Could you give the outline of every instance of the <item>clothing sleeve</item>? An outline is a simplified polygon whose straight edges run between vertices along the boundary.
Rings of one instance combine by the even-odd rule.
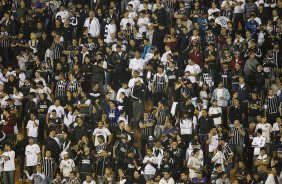
[[[212,157],[211,161],[215,162],[219,157],[219,152],[218,152]]]
[[[90,106],[91,102],[90,98],[89,100],[88,98],[85,103],[87,106]]]
[[[226,145],[226,149],[228,156],[228,157],[233,154],[233,153],[229,145],[227,147]]]
[[[108,136],[112,135],[110,131],[108,130],[110,129],[106,129],[106,135]]]
[[[75,164],[73,160],[72,161],[71,167],[74,168],[75,166]]]
[[[38,145],[36,147],[36,154],[39,154],[41,151]]]
[[[275,184],[276,183],[274,179],[273,174],[269,174],[266,181],[265,180],[265,184]]]

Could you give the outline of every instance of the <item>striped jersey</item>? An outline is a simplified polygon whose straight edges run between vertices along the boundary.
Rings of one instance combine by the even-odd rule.
[[[42,159],[43,173],[44,171],[45,176],[53,176],[55,166],[55,162],[53,158],[48,158],[46,157]]]
[[[232,135],[229,141],[230,144],[235,145],[243,145],[244,143],[244,136],[240,134],[240,132],[238,128],[232,127],[230,131],[231,136]]]
[[[80,85],[79,82],[76,80],[72,80],[74,81],[69,81],[67,85],[67,91],[73,92],[78,91],[79,87],[80,89]]]
[[[5,47],[10,47],[11,42],[9,38],[9,34],[6,30],[6,32],[0,32],[0,37],[1,37],[0,41],[0,45],[2,48]]]
[[[56,96],[59,97],[64,97],[66,94],[67,81],[65,80],[61,81],[57,81],[56,88]]]

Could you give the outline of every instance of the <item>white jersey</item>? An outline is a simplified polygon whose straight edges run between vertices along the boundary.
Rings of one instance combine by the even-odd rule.
[[[227,17],[223,16],[220,16],[215,19],[215,23],[221,26],[222,27],[228,28],[228,22],[230,22],[230,21]]]

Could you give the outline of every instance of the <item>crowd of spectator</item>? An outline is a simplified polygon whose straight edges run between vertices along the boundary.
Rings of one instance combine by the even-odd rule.
[[[282,184],[282,178],[282,18],[282,0],[0,0],[0,183],[7,184],[23,183],[46,184],[235,184]]]

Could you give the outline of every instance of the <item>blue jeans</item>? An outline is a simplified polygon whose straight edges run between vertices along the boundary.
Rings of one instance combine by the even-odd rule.
[[[6,184],[15,184],[15,171],[4,171],[3,174],[3,183]]]
[[[45,184],[51,184],[52,180],[53,182],[53,177],[51,176],[45,176]]]
[[[227,175],[228,178],[230,178],[230,172],[233,166],[233,162],[229,162],[227,166],[225,167],[225,171]]]

